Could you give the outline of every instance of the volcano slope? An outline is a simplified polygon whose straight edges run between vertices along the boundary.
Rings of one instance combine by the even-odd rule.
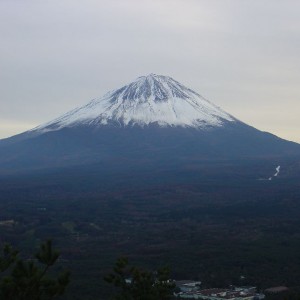
[[[173,272],[172,277],[176,279],[200,279],[206,287],[222,287],[231,284],[258,285],[262,288],[277,285],[297,286],[300,273],[300,222],[300,172],[299,145],[258,130],[240,121],[169,77],[150,74],[129,84],[28,132],[0,141],[0,242],[9,242],[30,253],[40,241],[51,237],[62,252],[61,264],[72,270],[72,283],[65,299],[108,299],[112,292],[102,281],[103,276],[108,273],[117,257],[124,255],[137,264],[150,269],[168,264]]]
[[[84,166],[97,163],[120,169],[135,167],[141,169],[150,165],[154,168],[167,167],[178,163],[188,165],[196,161],[202,160],[247,159],[279,157],[295,157],[300,155],[300,148],[298,144],[281,139],[269,133],[260,131],[238,120],[213,104],[195,92],[169,77],[151,74],[139,78],[135,81],[71,111],[56,119],[24,133],[0,141],[0,165],[2,173],[18,171],[44,170],[72,166]]]

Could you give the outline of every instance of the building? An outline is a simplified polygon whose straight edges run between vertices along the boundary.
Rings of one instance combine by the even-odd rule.
[[[287,292],[289,290],[288,287],[283,286],[279,286],[277,287],[272,287],[265,290],[265,293],[272,294],[276,294],[284,292]]]
[[[262,294],[258,294],[255,287],[236,287],[228,289],[224,289],[216,288],[199,290],[182,291],[175,296],[182,298],[191,299],[214,300],[259,300],[264,299],[265,296]]]
[[[176,287],[178,287],[179,288],[181,292],[187,293],[188,292],[192,292],[200,290],[201,283],[200,281],[182,280],[180,281],[176,281]]]

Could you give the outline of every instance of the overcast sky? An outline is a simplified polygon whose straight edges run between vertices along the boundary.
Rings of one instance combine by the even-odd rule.
[[[206,98],[241,120],[259,129],[271,132],[284,138],[300,142],[300,1],[294,0],[107,0],[0,0],[0,139],[16,134],[46,122],[111,90],[128,83],[140,76],[152,73],[170,76],[196,91]]]

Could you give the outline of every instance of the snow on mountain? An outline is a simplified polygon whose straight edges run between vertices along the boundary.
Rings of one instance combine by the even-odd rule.
[[[137,79],[137,80],[98,99],[93,100],[86,105],[69,112],[53,121],[31,130],[0,141],[0,172],[18,172],[22,170],[51,169],[78,166],[90,166],[94,164],[121,173],[125,170],[161,170],[173,169],[180,166],[188,168],[196,162],[211,160],[215,161],[222,160],[222,169],[224,159],[233,160],[263,158],[276,158],[276,162],[283,157],[300,157],[300,145],[283,140],[273,135],[256,129],[236,119],[205,99],[195,92],[169,77],[151,74]]]
[[[204,129],[210,127],[221,127],[226,121],[233,122],[237,120],[195,92],[176,81],[170,77],[151,74],[149,75],[140,77],[130,84],[108,93],[102,97],[92,100],[85,106],[77,108],[46,124],[40,126],[32,130],[41,132],[56,130],[66,127],[70,127],[82,124],[87,125],[104,125],[112,123],[122,126],[129,126],[138,125],[142,127],[152,124],[157,124],[162,127],[171,126],[191,127]]]

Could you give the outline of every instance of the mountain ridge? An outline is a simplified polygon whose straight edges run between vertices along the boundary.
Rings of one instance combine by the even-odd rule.
[[[93,100],[86,105],[71,111],[52,121],[20,134],[0,141],[0,170],[37,169],[43,169],[74,165],[84,165],[98,163],[119,168],[143,167],[150,163],[155,168],[168,168],[173,164],[191,165],[193,161],[208,160],[217,161],[243,159],[249,160],[269,158],[300,157],[300,145],[259,130],[242,122],[219,108],[195,92],[169,77],[151,74],[147,76],[140,77],[134,82],[108,93],[103,97]],[[154,107],[164,107],[159,115]],[[172,118],[167,114],[171,111]],[[139,111],[139,107],[146,108]]]
[[[111,123],[127,126],[137,125],[141,127],[156,123],[160,126],[178,126],[199,128],[204,130],[205,128],[222,126],[225,121],[236,122],[235,118],[189,88],[186,87],[172,78],[167,76],[151,74],[150,75],[138,77],[136,80],[120,88],[107,93],[102,97],[94,99],[87,104],[70,111],[56,119],[33,129],[32,131],[42,131],[55,130],[79,124],[104,125]]]

